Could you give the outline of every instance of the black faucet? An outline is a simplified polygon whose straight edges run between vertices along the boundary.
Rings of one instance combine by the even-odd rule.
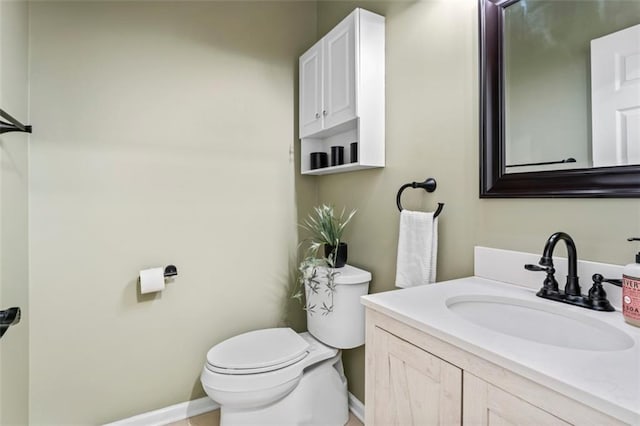
[[[543,286],[537,293],[537,296],[548,299],[591,309],[603,311],[613,311],[614,309],[606,298],[606,293],[602,287],[602,279],[598,281],[594,277],[594,283],[588,295],[582,295],[579,283],[579,278],[577,275],[577,252],[575,244],[572,238],[567,234],[563,232],[556,232],[549,237],[545,245],[542,256],[538,265],[526,264],[525,269],[532,271],[543,271],[547,273]],[[554,275],[555,271],[553,260],[553,252],[556,246],[559,241],[564,241],[567,247],[568,261],[568,274],[564,291],[559,290],[557,282]]]

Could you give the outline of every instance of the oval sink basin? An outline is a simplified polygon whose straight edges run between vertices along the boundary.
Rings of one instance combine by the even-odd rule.
[[[617,351],[629,349],[634,345],[633,339],[622,331],[602,321],[570,311],[564,306],[552,307],[545,304],[504,297],[480,295],[471,295],[467,296],[458,296],[447,299],[446,304],[451,311],[476,325],[504,334],[539,343],[566,348],[596,351]]]

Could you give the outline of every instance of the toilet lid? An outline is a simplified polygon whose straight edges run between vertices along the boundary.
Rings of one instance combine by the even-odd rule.
[[[214,371],[229,374],[251,374],[270,371],[290,365],[306,357],[309,344],[293,330],[289,328],[272,328],[248,332],[228,339],[211,348],[207,354],[207,360],[208,368]]]

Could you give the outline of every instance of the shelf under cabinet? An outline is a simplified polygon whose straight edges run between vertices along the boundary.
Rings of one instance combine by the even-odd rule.
[[[331,166],[318,169],[314,169],[302,172],[303,175],[322,175],[335,173],[348,172],[367,169],[385,167],[383,166],[377,166],[363,165],[359,163],[349,163],[335,166]]]

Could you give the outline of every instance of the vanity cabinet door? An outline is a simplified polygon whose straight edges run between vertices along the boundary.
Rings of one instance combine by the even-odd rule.
[[[527,402],[488,383],[469,373],[464,372],[464,384],[463,421],[464,425],[481,426],[503,426],[510,425],[551,426],[570,425],[570,424]]]
[[[367,383],[367,392],[373,392],[373,419],[366,418],[367,426],[378,425],[421,425],[461,425],[462,407],[462,370],[383,330],[375,327],[373,345],[366,350],[372,350],[374,371],[366,377],[374,377],[373,383]]]

